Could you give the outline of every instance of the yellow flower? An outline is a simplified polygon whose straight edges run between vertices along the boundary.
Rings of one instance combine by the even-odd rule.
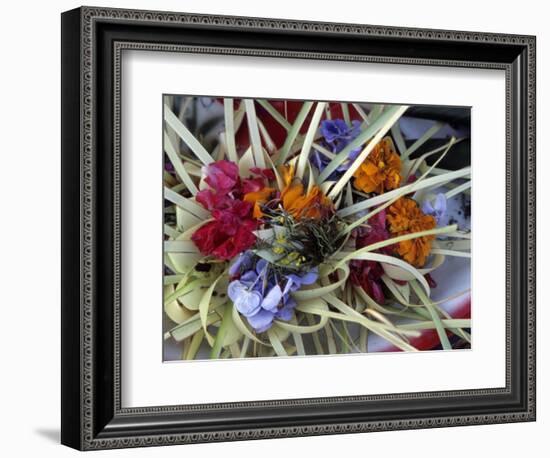
[[[390,137],[384,137],[374,148],[365,160],[354,173],[354,186],[361,191],[368,193],[374,192],[378,194],[397,188],[400,184],[401,180],[400,172],[401,166],[401,160],[396,152]]]
[[[397,236],[433,229],[436,227],[436,221],[434,217],[423,213],[414,200],[406,197],[401,197],[388,208],[386,217],[389,224],[389,229],[391,233]],[[435,238],[433,234],[399,242],[396,246],[395,251],[406,261],[416,267],[422,267],[425,263],[427,257],[431,251],[432,243]]]

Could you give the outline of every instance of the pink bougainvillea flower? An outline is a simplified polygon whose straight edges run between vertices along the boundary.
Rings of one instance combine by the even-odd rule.
[[[210,255],[223,260],[229,260],[251,247],[255,243],[256,237],[253,232],[258,227],[258,223],[252,217],[253,203],[242,200],[242,184],[239,178],[237,164],[223,160],[212,163],[204,168],[205,181],[212,189],[204,189],[197,193],[196,201],[210,211],[214,220],[207,223],[195,231],[191,238],[202,254],[208,256]],[[263,187],[263,178],[257,178],[262,182],[258,183]]]
[[[204,167],[203,171],[205,175],[205,182],[219,194],[229,193],[239,184],[239,170],[236,163],[224,160],[220,160],[212,163]]]
[[[242,180],[242,191],[245,195],[249,193],[257,192],[264,188],[265,186],[265,180],[261,177],[256,177],[254,178],[246,179]]]
[[[229,226],[233,225],[234,226],[238,225],[242,219],[250,219],[252,207],[252,203],[239,200],[230,199],[228,204],[225,208],[215,209],[212,212],[212,216],[217,220]]]
[[[225,208],[230,204],[231,198],[226,194],[216,193],[209,189],[205,189],[198,192],[196,196],[196,201],[202,205],[206,209],[211,211],[215,209],[220,209]]]
[[[275,178],[275,174],[273,170],[268,168],[266,168],[252,167],[250,170],[253,174],[258,175],[268,180],[274,180]]]

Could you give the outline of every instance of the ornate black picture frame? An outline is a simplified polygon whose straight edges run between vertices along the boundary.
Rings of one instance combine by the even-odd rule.
[[[535,421],[535,37],[528,36],[234,17],[82,7],[62,14],[62,444],[82,450],[390,430],[526,421]],[[506,72],[506,191],[507,195],[506,236],[506,382],[505,388],[327,398],[140,408],[121,407],[120,323],[120,127],[121,53],[125,49],[295,58],[500,69]]]

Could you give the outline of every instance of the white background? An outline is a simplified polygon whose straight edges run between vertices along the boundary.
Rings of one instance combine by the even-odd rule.
[[[133,51],[123,56],[122,123],[122,210],[122,318],[122,406],[127,407],[355,395],[500,387],[505,386],[504,310],[505,298],[505,84],[503,71],[338,62],[329,63],[298,60],[170,53]],[[472,253],[473,347],[471,351],[365,354],[324,357],[247,359],[239,361],[210,361],[163,364],[161,359],[162,287],[159,269],[161,250],[161,129],[155,128],[162,117],[162,92],[259,97],[321,99],[344,101],[355,99],[411,104],[432,104],[472,106],[472,201]],[[486,176],[491,176],[492,192],[487,192]],[[487,271],[487,259],[497,268]],[[224,381],[220,390],[220,373]]]
[[[0,339],[2,360],[0,386],[1,451],[4,456],[69,456],[77,453],[57,445],[59,434],[59,399],[60,205],[59,107],[60,89],[60,12],[80,5],[72,1],[42,2],[30,1],[5,3],[2,8],[0,94],[0,199],[2,212],[0,246],[1,280],[0,287],[1,326]],[[389,9],[387,3],[359,2],[353,0],[298,2],[294,0],[270,2],[213,0],[173,1],[119,0],[115,2],[97,0],[98,5],[211,13],[370,23],[377,24],[533,34],[538,35],[538,166],[539,174],[538,197],[538,277],[540,282],[538,304],[538,387],[546,387],[549,382],[548,360],[550,341],[543,333],[550,321],[546,305],[550,299],[542,287],[550,272],[548,239],[542,237],[550,221],[542,212],[550,195],[550,182],[542,173],[550,167],[548,152],[550,144],[544,128],[550,122],[548,82],[550,77],[549,58],[550,37],[543,2],[526,0],[493,2],[465,1],[445,5],[440,1],[393,1]],[[104,452],[107,456],[189,456],[256,457],[317,455],[330,457],[348,450],[351,455],[391,456],[426,457],[443,453],[448,457],[489,452],[495,457],[544,456],[537,448],[547,447],[546,435],[550,426],[550,399],[545,389],[538,389],[538,423],[468,427],[445,429],[290,439]]]

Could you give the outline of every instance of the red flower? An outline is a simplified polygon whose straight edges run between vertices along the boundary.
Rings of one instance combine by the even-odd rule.
[[[275,178],[275,174],[273,170],[268,168],[263,169],[258,167],[253,167],[249,170],[253,173],[269,180],[274,180]]]
[[[385,299],[382,287],[381,277],[384,272],[382,267],[379,262],[363,260],[355,260],[350,263],[351,271],[350,275],[351,279],[354,284],[362,287],[368,295],[378,303],[383,303]],[[390,238],[386,225],[386,211],[382,210],[368,220],[369,228],[362,228],[357,231],[356,240],[356,248],[359,249]],[[385,254],[392,254],[392,246],[386,246],[374,251]]]
[[[379,304],[384,304],[385,299],[380,278],[384,272],[380,263],[374,261],[358,260],[354,260],[350,262],[351,272],[350,274],[351,280],[354,284],[363,288],[365,292]]]
[[[363,227],[357,231],[356,242],[356,248],[358,249],[385,240],[389,238],[389,233],[386,227],[386,214],[385,210],[382,210],[368,220],[369,227],[365,229]],[[392,246],[387,246],[375,251],[388,255],[392,253]]]
[[[231,192],[239,182],[239,170],[236,163],[224,160],[220,160],[210,164],[205,167],[205,176],[206,174],[205,182],[219,194],[223,194]]]
[[[253,232],[257,227],[256,222],[250,219],[241,221],[236,225],[231,223],[234,216],[229,212],[224,212],[221,219],[210,222],[201,227],[193,233],[192,239],[203,255],[212,255],[219,259],[228,260],[251,247],[255,243],[256,238]]]
[[[211,211],[215,209],[227,208],[226,207],[231,204],[228,203],[232,200],[227,194],[222,194],[216,193],[209,189],[205,189],[198,192],[196,196],[196,201],[200,203],[204,208]]]
[[[250,219],[252,207],[252,203],[234,199],[229,199],[224,207],[212,210],[212,216],[217,220],[224,223],[226,225],[238,225],[242,219]]]
[[[228,161],[218,161],[205,168],[206,176],[205,181],[214,189],[205,189],[197,193],[196,200],[203,206],[210,211],[214,220],[204,225],[195,231],[191,238],[202,254],[207,256],[211,255],[219,259],[228,260],[249,248],[255,243],[256,238],[253,232],[257,227],[257,222],[252,219],[252,204],[234,197],[241,196],[241,182],[239,178],[237,165]],[[262,184],[264,179],[259,178]]]
[[[246,217],[251,209],[251,204],[238,199],[234,199],[226,194],[215,193],[211,190],[200,190],[196,196],[196,201],[200,203],[205,208],[211,211],[215,219],[220,211],[229,211],[241,217]]]

